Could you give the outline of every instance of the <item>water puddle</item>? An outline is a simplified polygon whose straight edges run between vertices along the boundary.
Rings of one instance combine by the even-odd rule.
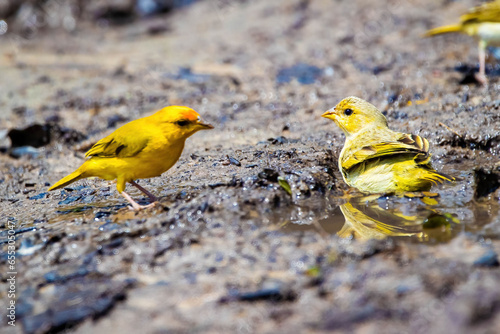
[[[128,206],[124,203],[118,203],[115,201],[105,201],[90,204],[65,206],[61,206],[56,212],[57,216],[51,219],[50,222],[52,224],[60,222],[82,219],[89,221],[102,222],[109,222],[119,220],[124,220],[128,218],[133,218],[133,212],[129,210],[122,210]]]
[[[463,231],[477,233],[486,225],[499,219],[500,205],[496,203],[479,203],[472,201],[461,207],[448,207],[441,204],[447,200],[441,200],[438,194],[430,193],[410,193],[403,196],[383,196],[377,195],[353,197],[335,205],[335,201],[327,200],[319,204],[315,201],[314,208],[306,206],[294,208],[289,215],[291,219],[282,220],[279,224],[282,231],[289,232],[312,230],[324,235],[329,234],[335,234],[342,238],[363,240],[370,239],[380,239],[391,237],[415,242],[434,243],[447,242]]]
[[[347,195],[341,198],[330,196],[314,196],[308,199],[298,199],[292,203],[284,201],[285,205],[276,209],[264,208],[252,211],[252,220],[284,233],[294,233],[302,231],[312,231],[324,236],[336,235],[342,238],[363,240],[372,239],[395,238],[412,242],[421,242],[430,244],[448,242],[461,232],[480,233],[488,238],[492,228],[491,238],[496,238],[495,222],[499,221],[500,203],[494,200],[475,201],[471,187],[461,184],[457,184],[444,190],[438,188],[439,193],[408,193],[400,196],[362,195]],[[132,220],[138,218],[137,213],[126,209],[127,205],[121,197],[109,198],[109,187],[97,190],[81,187],[62,197],[53,210],[50,216],[40,220],[30,220],[20,219],[16,234],[22,234],[40,229],[49,229],[53,231],[65,229],[76,233],[82,229],[82,225],[89,224],[87,228],[105,231],[122,228]],[[214,217],[232,222],[235,218],[233,211],[219,208],[214,214],[204,213],[205,223]],[[157,213],[145,211],[141,216],[148,217]],[[26,243],[26,252],[30,253],[35,249]],[[141,198],[139,204],[148,204],[148,199]],[[0,235],[0,243],[4,241],[5,233]],[[206,202],[211,195],[207,195],[201,202]],[[181,205],[177,210],[186,210]]]

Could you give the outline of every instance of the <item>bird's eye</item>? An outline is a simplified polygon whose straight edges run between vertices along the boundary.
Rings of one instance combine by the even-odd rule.
[[[353,110],[349,108],[348,108],[344,110],[344,114],[347,116],[351,115],[353,112]]]
[[[185,120],[181,120],[176,122],[177,125],[182,127],[188,125],[189,123],[189,121]]]

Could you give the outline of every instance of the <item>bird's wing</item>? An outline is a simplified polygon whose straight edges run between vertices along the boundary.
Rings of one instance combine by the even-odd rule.
[[[105,157],[107,158],[118,157],[122,158],[127,157],[133,157],[142,151],[147,145],[150,139],[150,135],[143,132],[133,131],[133,132],[125,130],[133,130],[125,128],[128,124],[114,132],[108,136],[102,139],[92,146],[92,148],[86,153],[85,157]]]
[[[493,22],[500,22],[500,1],[498,0],[497,1],[489,2],[474,8],[470,9],[468,13],[462,15],[460,19],[462,23],[470,23]]]
[[[415,155],[415,161],[420,164],[424,164],[427,163],[430,156],[428,152],[429,148],[429,143],[425,138],[415,135],[405,134],[401,134],[393,141],[383,141],[365,146],[354,152],[345,156],[342,162],[342,167],[345,169],[349,169],[354,166],[367,160],[392,155],[414,153]]]

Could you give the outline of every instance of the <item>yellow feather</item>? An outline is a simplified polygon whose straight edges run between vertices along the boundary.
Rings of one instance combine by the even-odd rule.
[[[454,181],[454,178],[437,172],[432,167],[430,163],[429,143],[426,139],[419,136],[406,134],[393,131],[388,128],[387,121],[383,115],[376,107],[365,101],[356,97],[348,97],[343,100],[334,108],[324,113],[323,116],[332,120],[342,129],[346,136],[346,141],[339,157],[339,168],[346,183],[350,186],[367,193],[383,193],[421,191],[429,190],[432,185],[446,181]]]
[[[487,83],[485,65],[485,51],[488,45],[495,45],[500,46],[500,0],[495,0],[497,1],[488,2],[468,10],[470,11],[460,17],[460,23],[457,24],[444,26],[432,29],[428,31],[423,35],[427,37],[442,34],[458,32],[477,37],[479,41],[479,63],[480,65],[479,74],[475,76],[478,81],[484,84]]]
[[[424,36],[428,37],[441,34],[452,33],[462,32],[463,27],[461,26],[463,25],[450,25],[434,28],[430,30],[427,31]]]
[[[80,168],[72,173],[58,181],[48,189],[50,191],[59,189],[64,187],[82,178]]]
[[[86,154],[87,160],[74,172],[54,184],[49,190],[55,190],[66,186],[80,179],[90,177],[97,177],[108,180],[117,180],[117,190],[123,195],[126,183],[131,183],[137,187],[133,180],[159,176],[175,164],[183,151],[185,140],[199,130],[210,129],[214,127],[202,122],[198,113],[188,107],[171,106],[162,109],[151,116],[133,121],[117,129],[113,133],[97,142]],[[127,194],[123,196],[136,208],[140,207],[137,203],[133,202]],[[138,187],[141,191],[145,192],[144,188]]]

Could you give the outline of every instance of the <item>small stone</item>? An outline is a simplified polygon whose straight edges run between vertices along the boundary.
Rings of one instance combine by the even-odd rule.
[[[500,264],[498,260],[498,256],[496,252],[492,250],[488,250],[487,252],[480,257],[475,261],[473,262],[474,266],[483,267],[498,267]]]

